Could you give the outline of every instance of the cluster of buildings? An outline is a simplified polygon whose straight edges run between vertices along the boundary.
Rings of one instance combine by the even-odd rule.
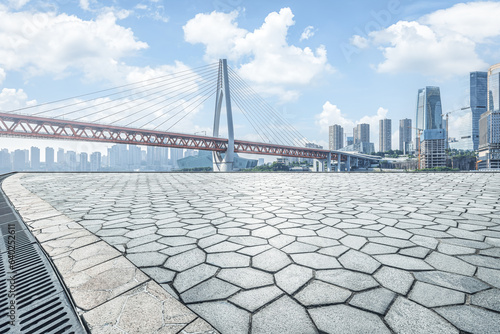
[[[399,121],[399,150],[406,154],[413,154],[418,155],[420,168],[446,167],[446,149],[454,149],[465,151],[474,151],[478,153],[477,163],[479,169],[500,169],[500,63],[490,67],[488,72],[471,72],[469,80],[469,105],[460,109],[443,113],[440,91],[439,87],[428,86],[418,90],[415,117],[415,126],[412,128],[412,120],[407,118]],[[344,136],[344,128],[336,124],[329,127],[329,150],[352,151],[368,154],[374,153],[373,145],[370,141],[369,134],[369,124],[359,124],[354,128],[352,137]],[[386,152],[392,149],[391,137],[392,132],[390,119],[379,120],[379,152]],[[456,129],[459,134],[458,138],[449,139],[449,114],[459,111],[463,114],[460,128]]]
[[[342,126],[336,124],[329,127],[329,148],[330,150],[355,152],[367,154],[371,154],[375,153],[374,143],[370,142],[370,124],[362,123],[354,127],[352,137],[345,134]],[[383,119],[379,121],[379,152],[386,152],[392,150],[392,123],[391,119]],[[399,149],[404,152],[408,152],[411,147],[411,119],[400,120],[399,129]]]
[[[61,148],[56,151],[51,147],[45,147],[45,159],[42,161],[40,148],[32,146],[30,150],[16,150],[10,153],[8,149],[0,149],[0,172],[21,171],[80,171],[84,172],[93,171],[166,171],[205,167],[212,167],[212,161],[211,152],[149,146],[144,149],[135,145],[118,144],[108,148],[106,155],[102,155],[100,151],[89,154],[84,152],[80,153],[71,150],[67,151]],[[237,157],[235,163],[236,168],[242,169],[255,167],[258,160],[245,159]]]

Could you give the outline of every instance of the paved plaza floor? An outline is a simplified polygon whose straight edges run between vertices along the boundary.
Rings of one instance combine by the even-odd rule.
[[[79,307],[86,309],[106,303],[109,313],[87,314],[84,319],[104,318],[93,332],[120,333],[130,332],[195,333],[308,333],[500,333],[500,173],[348,173],[275,173],[193,174],[171,173],[45,173],[20,175],[16,182],[60,213],[46,230],[43,224],[45,217],[31,217],[31,225],[63,275]],[[137,323],[126,328],[113,308],[123,308],[123,300],[138,293],[136,285],[144,282],[155,285],[139,290],[156,298],[137,299],[134,313],[147,313],[152,304],[164,305],[171,296],[180,301],[160,311],[175,313],[172,308],[185,306],[196,315],[183,315],[165,331],[166,320],[145,320],[148,324]],[[70,228],[76,228],[87,241],[71,248],[62,249],[57,237],[42,237],[47,233],[55,233],[54,226],[61,216]],[[109,247],[107,257],[92,256],[76,275],[74,262],[80,249],[90,245],[96,249]],[[112,287],[120,293],[110,293],[105,284],[116,278],[99,275],[110,267],[127,268],[117,273],[133,273],[133,278]],[[88,295],[84,281],[89,277],[100,277],[92,287],[100,294]],[[15,193],[4,184],[6,194],[16,197]],[[113,264],[100,268],[114,258]],[[65,270],[74,274],[64,276]]]

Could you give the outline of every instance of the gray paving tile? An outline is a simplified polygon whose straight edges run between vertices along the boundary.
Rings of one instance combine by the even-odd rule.
[[[127,254],[126,257],[133,263],[139,267],[147,267],[160,266],[164,264],[167,258],[167,256],[163,254],[155,252],[142,252],[144,253],[139,253]]]
[[[216,278],[211,278],[180,294],[182,299],[186,303],[191,303],[224,299],[225,299],[240,290],[239,288],[232,284],[228,283]]]
[[[248,334],[248,330],[250,321],[250,314],[247,312],[225,301],[218,301],[214,302],[209,302],[197,304],[193,304],[188,307],[209,322],[213,326],[222,333]]]
[[[466,262],[451,256],[442,254],[438,252],[434,251],[425,259],[426,262],[438,270],[450,272],[468,276],[473,276],[476,270],[476,267]]]
[[[396,295],[395,293],[389,290],[382,288],[377,288],[364,292],[356,293],[351,299],[349,303],[350,305],[380,314],[385,314],[391,302],[392,302]]]
[[[271,249],[253,257],[252,260],[252,266],[256,268],[271,272],[275,272],[281,269],[291,263],[291,261],[287,255],[283,252],[275,248]]]
[[[184,271],[176,275],[173,285],[181,293],[185,291],[195,285],[214,276],[218,269],[218,268],[213,266],[203,263],[199,265]]]
[[[206,263],[214,265],[222,268],[241,267],[248,267],[250,264],[250,257],[245,255],[232,252],[226,252],[224,253],[216,253],[208,254],[207,256]]]
[[[466,276],[450,273],[438,271],[426,271],[422,272],[415,272],[414,275],[417,280],[428,283],[469,293],[473,293],[487,289],[489,286],[478,280],[474,278]]]
[[[341,263],[344,268],[371,274],[379,268],[381,264],[370,256],[361,252],[353,250],[349,250],[349,251],[345,253],[339,258],[339,262]]]
[[[313,277],[313,271],[309,268],[307,268],[293,264],[292,264],[275,274],[276,285],[289,294],[292,294],[296,291],[306,283]]]
[[[262,271],[251,268],[237,268],[233,269],[222,269],[216,276],[221,279],[229,282],[245,289],[260,287],[272,284],[274,284],[273,275]]]
[[[406,270],[429,270],[433,268],[423,261],[423,260],[401,255],[395,254],[387,254],[385,255],[375,255],[374,258],[380,262],[385,265],[394,267]]]
[[[414,279],[411,273],[406,271],[394,268],[384,266],[379,270],[375,273],[374,278],[383,286],[388,289],[403,295],[406,295],[413,283]]]
[[[252,318],[252,333],[272,334],[279,333],[299,334],[316,333],[312,323],[305,309],[290,298],[285,295],[276,301],[257,312]]]
[[[416,282],[409,295],[408,298],[422,305],[430,308],[433,307],[462,304],[465,302],[465,294],[461,292],[441,287],[434,285],[421,282]]]
[[[459,333],[459,331],[442,318],[430,310],[411,301],[403,297],[398,297],[385,317],[386,321],[393,330],[397,333],[434,333],[438,334],[447,333]]]
[[[169,257],[165,263],[165,267],[175,271],[183,271],[198,265],[205,261],[205,253],[201,250],[197,248]]]
[[[491,289],[484,291],[480,292],[473,295],[470,302],[474,305],[480,306],[494,311],[500,312],[500,289]]]
[[[316,272],[316,278],[323,281],[339,286],[346,288],[353,291],[360,291],[379,286],[378,283],[374,280],[372,276],[343,269],[335,269],[333,270],[322,270]]]
[[[318,280],[314,280],[303,289],[296,294],[295,297],[300,303],[307,306],[318,305],[333,304],[342,303],[348,299],[351,295],[350,291]]]
[[[275,286],[268,286],[266,287],[258,288],[245,291],[241,291],[229,299],[231,302],[251,312],[253,312],[259,308],[282,295],[283,295],[283,291]]]
[[[500,270],[498,270],[486,268],[479,267],[476,276],[481,280],[495,287],[500,289]]]
[[[301,254],[292,254],[291,256],[294,261],[295,262],[303,266],[309,267],[315,269],[325,269],[340,268],[341,266],[335,257],[330,256],[322,254],[314,253],[303,253]]]
[[[374,314],[359,310],[355,308],[344,305],[335,305],[323,307],[315,308],[308,311],[319,330],[326,333],[332,332],[333,328],[337,333],[366,333],[387,334],[391,333],[379,317]]]
[[[496,313],[472,306],[464,305],[460,306],[450,306],[436,309],[436,312],[446,319],[461,330],[475,334],[483,334],[498,333],[498,329],[500,328],[500,316]]]

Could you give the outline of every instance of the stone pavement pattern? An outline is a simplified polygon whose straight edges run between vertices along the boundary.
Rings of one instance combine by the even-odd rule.
[[[156,282],[222,333],[459,333],[500,333],[500,173],[409,174],[154,174],[27,174],[20,180],[26,188],[112,246]]]

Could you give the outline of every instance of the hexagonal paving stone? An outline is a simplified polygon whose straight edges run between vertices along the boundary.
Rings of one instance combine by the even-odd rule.
[[[315,269],[326,269],[341,268],[341,266],[335,257],[330,256],[322,254],[314,253],[304,253],[302,254],[292,254],[291,256],[294,261],[299,264]]]
[[[396,254],[388,254],[386,255],[375,255],[374,258],[383,264],[389,266],[407,270],[429,270],[433,269],[432,267],[422,260],[410,257],[400,255]]]
[[[267,334],[265,333],[274,334],[278,333],[297,334],[315,333],[313,325],[307,314],[305,309],[287,296],[284,296],[256,313],[252,318],[252,333]],[[286,313],[282,311],[286,309]]]
[[[314,280],[303,289],[294,296],[300,303],[307,306],[329,304],[342,303],[350,297],[351,292],[345,289],[320,281]]]
[[[479,306],[495,311],[500,312],[500,289],[491,289],[474,294],[471,298],[471,303],[475,305]]]
[[[354,250],[350,250],[345,253],[339,258],[339,262],[341,263],[344,268],[371,274],[379,268],[381,264],[370,256],[358,251]]]
[[[183,271],[204,262],[205,260],[205,253],[196,247],[195,249],[190,250],[183,253],[178,254],[171,257],[165,262],[165,267],[171,269],[175,271]]]
[[[208,254],[206,262],[213,265],[224,268],[239,267],[248,267],[250,264],[250,257],[245,255],[240,254],[233,252],[226,252],[224,253],[216,253]]]
[[[277,249],[273,248],[258,255],[253,257],[252,262],[252,266],[256,268],[261,269],[266,271],[275,272],[286,266],[292,262],[285,253]]]
[[[251,268],[237,268],[235,269],[222,269],[217,275],[218,278],[224,280],[241,287],[247,289],[269,285],[274,283],[273,277],[271,274],[267,273]]]
[[[251,312],[253,312],[259,308],[280,296],[283,295],[283,291],[279,289],[274,285],[272,286],[264,287],[240,292],[235,295],[229,299],[231,302]]]
[[[188,290],[181,294],[182,300],[186,303],[191,303],[224,299],[232,295],[241,289],[231,284],[216,278],[212,278],[208,280],[203,282]]]
[[[308,311],[319,330],[326,333],[330,333],[333,329],[339,333],[371,333],[378,334],[380,333],[387,334],[391,333],[378,316],[355,308],[344,305],[335,305],[323,307],[315,308]]]
[[[275,274],[276,284],[282,289],[288,293],[292,294],[296,291],[313,277],[313,272],[311,269],[292,264]]]
[[[386,267],[384,266],[373,276],[380,284],[386,288],[403,295],[406,295],[413,283],[414,279],[411,273],[406,271],[394,268]]]
[[[436,309],[437,314],[438,313],[447,320],[460,329],[464,331],[476,334],[484,334],[497,333],[500,326],[500,318],[498,313],[493,312],[476,307],[467,305],[463,305],[461,306],[449,306]]]
[[[463,275],[471,276],[476,272],[476,267],[466,262],[451,256],[442,254],[438,252],[434,251],[425,259],[426,262],[438,270],[450,272]]]
[[[163,265],[168,256],[160,253],[154,252],[142,252],[144,253],[139,253],[127,254],[126,257],[134,264],[139,267],[148,267],[159,266]]]
[[[462,291],[468,293],[473,293],[484,290],[489,288],[489,286],[478,280],[474,278],[455,274],[438,271],[429,271],[425,272],[418,272],[414,273],[415,278],[420,281],[456,290]]]
[[[213,276],[217,272],[218,268],[204,263],[201,264],[176,275],[173,286],[181,293],[203,281]]]
[[[395,293],[389,290],[382,288],[377,288],[365,292],[361,292],[354,295],[348,304],[370,311],[375,312],[379,314],[385,314],[388,307],[395,297],[396,295]]]
[[[250,314],[247,312],[225,301],[218,301],[214,302],[209,302],[189,305],[190,310],[191,309],[205,319],[217,329],[221,333],[248,334],[248,329],[250,321]]]
[[[416,282],[408,297],[410,299],[418,303],[427,307],[434,307],[458,304],[463,304],[465,301],[465,295],[464,293],[425,283],[421,282]]]
[[[322,270],[316,272],[316,278],[323,281],[334,284],[338,286],[344,287],[350,290],[356,291],[360,291],[379,286],[378,284],[370,275],[354,272],[349,270],[341,269],[337,269],[335,270]]]
[[[442,334],[442,333],[459,334],[458,330],[452,326],[442,318],[432,311],[402,297],[398,297],[397,299],[391,307],[385,318],[386,321],[393,330],[397,333],[431,333]]]

